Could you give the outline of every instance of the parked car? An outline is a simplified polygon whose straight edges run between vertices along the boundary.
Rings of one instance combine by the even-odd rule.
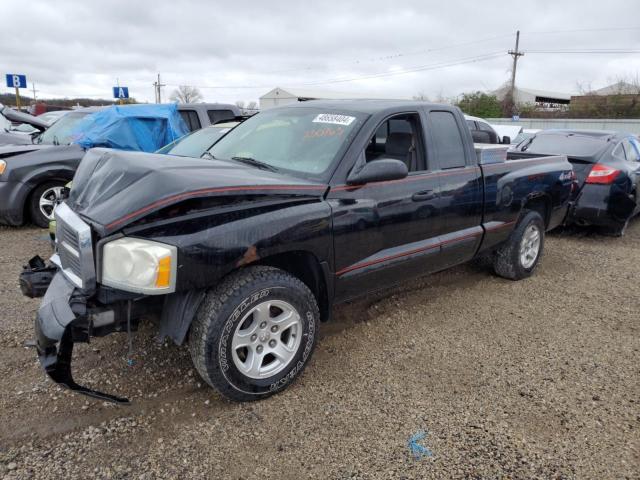
[[[529,139],[542,130],[538,129],[522,129],[522,131],[516,136],[511,139],[511,145],[517,145]]]
[[[167,145],[157,151],[156,153],[198,158],[203,156],[211,147],[211,146],[225,134],[241,122],[238,120],[230,122],[224,122],[206,127],[190,133]]]
[[[88,115],[104,110],[103,107],[92,107],[75,110],[68,113],[37,137],[29,145],[0,147],[0,190],[0,224],[20,225],[29,220],[41,227],[47,227],[64,186],[72,179],[75,171],[86,150],[96,145],[133,150],[154,151],[187,132],[185,128],[169,129],[174,133],[167,138],[165,124],[152,123],[168,118],[168,109],[175,108],[173,104],[158,105],[129,105],[110,108],[124,113],[118,118],[111,118],[102,125],[88,123],[82,124]],[[180,117],[189,116],[194,111],[210,112],[206,118],[213,117],[217,106],[222,108],[223,116],[229,111],[236,111],[238,107],[222,104],[186,104],[177,106]],[[131,115],[139,120],[133,123],[125,116],[125,112],[139,112]]]
[[[55,110],[49,111],[38,115],[38,118],[45,121],[50,125],[61,118],[72,110]]]
[[[179,111],[189,130],[190,131],[198,130],[206,126],[218,123],[227,120],[233,120],[238,117],[242,117],[242,112],[236,105],[215,103],[190,103],[188,104],[179,104]]]
[[[500,137],[494,128],[485,120],[481,118],[468,115],[465,114],[464,117],[467,125],[471,132],[474,143],[489,144],[510,144],[510,139],[508,136]]]
[[[514,148],[511,156],[523,158],[548,154],[554,155],[561,154],[566,155],[573,166],[579,182],[573,207],[570,212],[567,222],[581,225],[592,225],[603,227],[606,232],[618,236],[623,235],[630,219],[640,211],[638,196],[640,189],[640,143],[636,137],[627,133],[591,130],[543,130]]]
[[[42,132],[50,125],[45,121],[29,114],[17,111],[0,104],[0,146],[5,145],[23,145],[32,143],[32,132]],[[23,132],[15,129],[19,126],[26,126],[27,130]]]
[[[122,403],[127,400],[78,385],[71,376],[73,342],[136,328],[141,315],[159,314],[159,338],[169,337],[179,345],[188,341],[195,367],[204,380],[228,398],[239,401],[256,400],[283,390],[302,372],[317,342],[319,322],[330,319],[333,304],[482,256],[491,259],[497,274],[515,281],[532,275],[543,251],[545,231],[563,222],[574,182],[571,165],[564,156],[508,161],[506,147],[475,147],[461,111],[455,107],[403,101],[345,101],[313,101],[266,110],[244,121],[214,144],[205,158],[183,158],[94,148],[86,154],[77,171],[68,199],[56,209],[58,247],[49,267],[35,257],[19,278],[23,293],[31,297],[46,295],[36,319],[37,351],[43,367],[53,380],[79,393]]]
[[[522,126],[518,125],[507,125],[491,124],[491,127],[497,132],[498,138],[502,139],[501,144],[513,144],[513,139],[517,137],[523,130]],[[510,142],[504,142],[507,138]]]

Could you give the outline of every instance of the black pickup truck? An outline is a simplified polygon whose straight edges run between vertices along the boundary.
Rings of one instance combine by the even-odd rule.
[[[102,399],[127,402],[121,398],[78,385],[71,376],[73,342],[88,342],[90,337],[135,330],[142,315],[157,314],[159,338],[169,337],[179,345],[188,342],[195,367],[204,380],[228,398],[242,401],[259,399],[284,389],[302,372],[317,342],[319,323],[329,319],[334,304],[479,257],[490,258],[498,275],[515,280],[531,275],[543,251],[545,232],[563,222],[576,181],[571,166],[563,155],[509,161],[504,146],[475,147],[461,111],[454,107],[417,102],[359,100],[311,102],[267,110],[238,125],[198,159],[100,149],[89,150],[81,163],[67,200],[57,208],[57,251],[48,266],[34,258],[19,279],[25,296],[45,296],[36,318],[37,351],[42,365],[53,380],[73,390]]]

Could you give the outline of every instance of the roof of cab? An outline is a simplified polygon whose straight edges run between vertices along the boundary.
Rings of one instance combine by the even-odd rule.
[[[440,107],[448,109],[454,108],[450,106],[431,103],[418,100],[413,101],[411,100],[357,99],[347,99],[343,100],[313,100],[288,104],[274,108],[280,109],[287,108],[323,108],[349,111],[359,113],[371,114],[388,109],[405,108],[430,107]]]

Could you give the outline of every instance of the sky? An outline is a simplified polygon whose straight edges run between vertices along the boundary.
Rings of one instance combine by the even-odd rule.
[[[494,90],[509,80],[512,60],[507,51],[515,46],[515,31],[521,30],[520,49],[526,53],[518,62],[516,85],[521,87],[568,93],[603,87],[622,78],[637,78],[640,70],[640,2],[615,0],[515,1],[378,1],[356,2],[326,0],[322,2],[289,1],[226,1],[198,0],[163,2],[156,0],[24,0],[20,2],[0,0],[2,15],[0,73],[26,74],[29,88],[35,83],[38,97],[77,97],[108,98],[118,81],[139,101],[154,101],[153,81],[161,74],[164,101],[178,85],[197,85],[206,101],[234,102],[255,100],[275,86],[407,99],[420,94],[431,100],[450,98],[465,92]],[[2,92],[12,92],[2,76]],[[33,96],[32,91],[22,90],[22,96]]]

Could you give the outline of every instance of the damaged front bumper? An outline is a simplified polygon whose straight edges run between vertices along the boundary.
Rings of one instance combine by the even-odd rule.
[[[24,269],[20,277],[21,289],[25,295],[35,297],[42,291],[43,283],[48,275],[51,280],[35,318],[36,346],[39,360],[45,371],[53,381],[75,392],[99,399],[122,404],[129,404],[128,399],[105,393],[82,386],[74,381],[71,370],[73,347],[75,342],[88,342],[92,328],[104,328],[106,324],[115,325],[116,311],[108,309],[87,307],[87,297],[78,289],[59,271],[55,271],[55,267],[37,266],[30,265]]]

